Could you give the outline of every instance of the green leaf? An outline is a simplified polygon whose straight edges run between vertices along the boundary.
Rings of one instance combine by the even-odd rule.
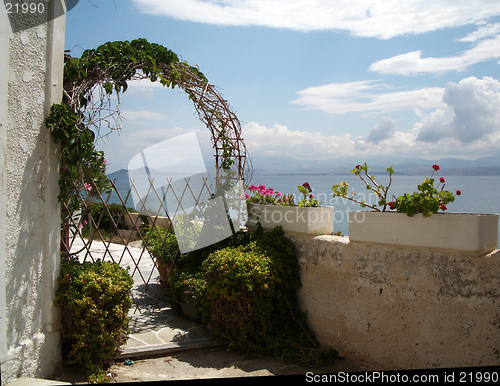
[[[104,88],[106,93],[109,95],[112,93],[113,87],[112,83],[108,82],[107,82],[103,84],[103,88]]]

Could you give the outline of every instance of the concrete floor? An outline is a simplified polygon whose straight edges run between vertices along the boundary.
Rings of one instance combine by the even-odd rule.
[[[364,371],[361,367],[354,363],[341,359],[330,365],[321,367],[306,367],[298,365],[287,365],[266,357],[249,357],[239,352],[222,347],[189,350],[158,357],[133,360],[133,364],[126,365],[124,360],[119,360],[108,369],[113,383],[146,382],[203,379],[220,379],[250,377],[289,376],[294,375],[299,380],[303,377],[305,381],[307,372],[318,374],[346,372],[350,373]],[[77,376],[71,367],[66,367],[57,380],[74,383],[82,383],[86,381],[85,377]]]
[[[113,381],[118,383],[173,380],[238,378],[243,377],[296,375],[303,376],[308,372],[319,373],[331,373],[364,371],[361,367],[345,360],[339,360],[331,365],[320,368],[310,368],[294,365],[286,365],[272,359],[263,357],[249,357],[239,352],[227,349],[226,344],[213,338],[198,324],[188,319],[171,307],[170,301],[159,284],[156,273],[152,272],[152,281],[146,287],[135,270],[134,279],[133,297],[141,312],[136,308],[131,309],[130,335],[126,344],[122,347],[109,371]],[[111,244],[108,248],[112,255],[122,258],[122,265],[129,265],[133,267],[132,258],[141,262],[141,273],[147,277],[153,269],[152,260],[145,258],[140,260],[141,248],[129,247],[130,254],[123,252],[123,246]],[[55,380],[76,383],[85,383],[87,378],[78,374],[78,370],[67,365]],[[105,248],[99,243],[93,243],[92,247],[94,256],[104,255]],[[125,364],[127,359],[132,360],[133,364]]]

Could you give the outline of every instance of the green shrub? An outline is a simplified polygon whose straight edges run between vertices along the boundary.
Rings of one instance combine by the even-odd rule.
[[[175,268],[172,276],[169,280],[169,292],[174,302],[180,305],[185,297],[190,297],[198,303],[198,307],[203,302],[206,286],[206,282],[202,268],[202,263],[213,253],[221,249],[229,247],[235,247],[249,242],[248,234],[239,231],[232,236],[204,248],[194,250],[184,254],[178,255],[175,261]]]
[[[203,301],[206,289],[206,282],[203,271],[200,269],[192,269],[190,270],[175,270],[173,276],[170,280],[169,292],[173,301],[179,305],[182,303],[184,299],[189,298],[193,299],[198,305]]]
[[[74,359],[90,373],[94,373],[102,369],[120,346],[126,342],[128,331],[128,312],[132,305],[130,293],[134,281],[126,269],[119,267],[117,263],[97,261],[93,263],[80,263],[76,258],[64,258],[61,262],[60,286],[56,294],[57,303],[62,309],[62,332],[63,354]]]
[[[111,383],[111,377],[108,377],[108,373],[107,370],[99,370],[89,376],[87,382],[89,384],[100,384]]]
[[[271,319],[274,287],[277,278],[271,268],[272,261],[254,242],[247,245],[243,245],[235,248],[230,247],[215,252],[202,264],[206,282],[206,299],[209,304],[208,312],[203,315],[213,334],[223,336],[230,339],[232,345],[239,347],[244,347],[253,351],[258,351],[258,347],[268,344],[267,339],[270,335],[272,327]]]
[[[145,241],[147,249],[152,256],[155,257],[159,265],[166,266],[173,263],[178,251],[178,243],[174,232],[172,228],[157,227],[145,225],[141,227],[141,232]]]
[[[197,300],[202,319],[212,334],[229,340],[231,346],[252,353],[271,356],[288,363],[319,364],[337,358],[337,353],[333,350],[322,350],[308,326],[305,314],[298,307],[297,290],[300,286],[300,269],[295,247],[292,241],[286,238],[281,228],[277,227],[272,232],[264,232],[261,227],[252,235],[238,234],[205,250],[195,251],[189,256],[192,260],[187,260],[188,254],[183,255],[187,268],[178,270],[171,280],[171,292],[175,300],[179,302],[187,295]],[[189,265],[189,261],[197,261],[201,255],[206,257],[201,266]]]
[[[124,206],[120,204],[107,204],[106,206],[101,202],[93,202],[88,208],[83,211],[82,215],[84,220],[87,220],[87,215],[90,214],[99,230],[106,235],[116,235],[116,227],[120,229],[125,228],[125,217],[124,219],[125,210]],[[88,220],[82,231],[84,236],[88,236],[90,223],[89,225]],[[135,210],[128,208],[128,212],[135,212]],[[113,220],[116,226],[113,225]]]

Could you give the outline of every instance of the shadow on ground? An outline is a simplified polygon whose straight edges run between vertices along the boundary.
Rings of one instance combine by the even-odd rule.
[[[222,347],[216,348],[185,351],[165,357],[134,361],[133,365],[125,365],[123,361],[112,366],[110,370],[113,378],[118,382],[174,380],[231,378],[265,376],[286,376],[290,375],[305,376],[307,372],[320,373],[356,372],[363,370],[359,365],[340,359],[331,365],[320,367],[306,367],[298,365],[283,364],[275,360],[264,357],[249,357],[239,352]]]

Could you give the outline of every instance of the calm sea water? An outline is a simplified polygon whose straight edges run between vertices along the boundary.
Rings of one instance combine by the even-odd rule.
[[[309,183],[316,198],[320,200],[322,205],[334,206],[334,232],[340,231],[342,235],[348,235],[348,212],[354,210],[361,210],[360,205],[338,197],[333,197],[331,187],[345,180],[349,185],[349,192],[354,191],[359,199],[362,199],[369,203],[377,203],[376,197],[367,191],[363,182],[357,177],[351,174],[341,175],[290,175],[268,174],[264,175],[254,174],[250,183],[257,185],[261,184],[286,194],[293,193],[297,198],[301,198],[297,186],[305,182]],[[445,189],[455,192],[458,188],[463,194],[455,198],[455,202],[448,205],[448,212],[496,213],[500,213],[500,176],[446,176]],[[403,175],[393,175],[393,180],[389,193],[390,197],[413,192],[419,184],[424,181],[425,176]],[[116,183],[121,193],[126,195],[129,185],[126,175],[123,179],[118,179]],[[381,174],[375,176],[378,183],[386,186],[388,182],[388,175]],[[436,182],[441,175],[435,173]],[[116,196],[111,201],[116,202]]]

